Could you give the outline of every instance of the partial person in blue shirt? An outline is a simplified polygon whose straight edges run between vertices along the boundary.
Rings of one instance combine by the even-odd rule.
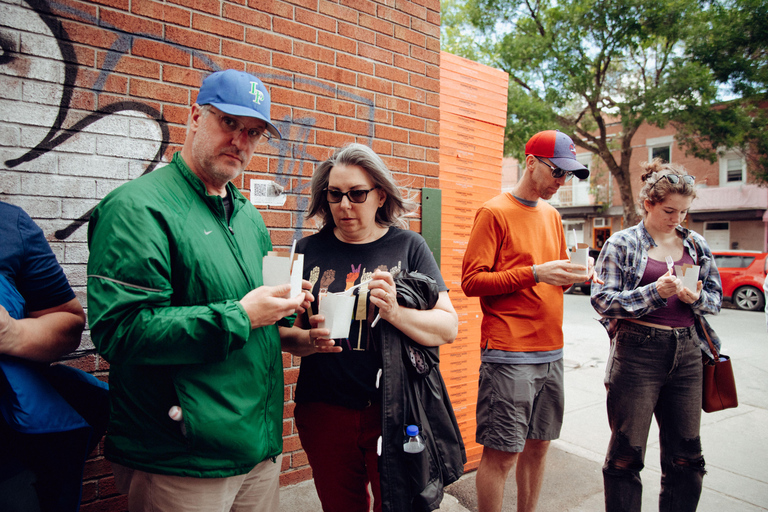
[[[38,511],[75,512],[79,509],[82,476],[85,458],[98,442],[105,430],[108,413],[107,385],[82,371],[63,365],[48,365],[78,348],[85,323],[85,314],[42,231],[21,208],[0,201],[0,347],[0,509],[4,512],[34,512]]]

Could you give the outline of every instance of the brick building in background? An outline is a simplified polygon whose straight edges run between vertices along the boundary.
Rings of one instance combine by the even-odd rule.
[[[110,190],[169,161],[183,142],[188,111],[205,74],[228,67],[253,73],[262,79],[272,94],[272,116],[285,138],[261,147],[236,185],[249,197],[251,179],[277,182],[288,197],[282,206],[259,206],[276,247],[284,247],[314,229],[303,217],[309,197],[308,181],[316,165],[343,143],[355,141],[371,145],[384,159],[408,193],[418,197],[422,187],[438,188],[439,130],[440,0],[393,1],[339,0],[256,1],[252,0],[102,0],[88,1],[0,0],[0,155],[0,200],[22,206],[43,229],[81,302],[86,307],[87,222],[91,211]],[[283,485],[308,479],[312,476],[293,423],[293,395],[298,369],[298,359],[284,353],[285,399]],[[85,470],[82,511],[125,510],[125,500],[115,492],[109,464],[96,452]],[[69,362],[106,379],[109,364],[94,353],[86,331],[80,357]],[[420,216],[412,217],[410,228],[420,232]]]

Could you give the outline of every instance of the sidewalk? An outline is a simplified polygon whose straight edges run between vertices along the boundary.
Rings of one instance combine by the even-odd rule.
[[[765,331],[765,318],[763,314],[725,309],[709,321],[723,340],[724,352],[732,357],[740,404],[736,409],[702,415],[701,436],[707,471],[698,512],[751,512],[768,511],[768,445],[765,432],[768,425],[768,373],[764,368],[768,357],[768,341]],[[601,468],[610,436],[605,407],[605,391],[603,385],[607,340],[605,330],[596,322],[586,296],[566,295],[565,321],[565,370],[566,404],[564,424],[560,439],[552,443],[547,460],[547,467],[537,512],[599,512],[604,510]],[[641,474],[644,486],[643,512],[657,512],[660,476],[658,430],[654,420],[649,437],[644,469]],[[448,487],[440,512],[476,512],[475,474],[473,470]],[[321,510],[313,484],[309,481],[281,489],[281,512],[313,512]],[[516,508],[514,471],[510,473],[505,489],[504,512],[514,512]]]

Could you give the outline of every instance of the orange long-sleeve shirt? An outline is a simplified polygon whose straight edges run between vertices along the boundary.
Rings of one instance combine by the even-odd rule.
[[[527,352],[556,350],[563,348],[563,287],[535,282],[531,265],[569,258],[560,215],[554,207],[540,200],[535,207],[525,205],[508,193],[504,193],[485,203],[477,212],[462,266],[462,288],[467,296],[479,296],[483,313],[481,347],[514,352]]]

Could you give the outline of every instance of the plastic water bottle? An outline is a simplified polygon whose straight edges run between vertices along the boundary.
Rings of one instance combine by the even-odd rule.
[[[425,449],[425,445],[422,436],[420,435],[418,426],[414,425],[409,425],[406,429],[406,434],[407,436],[404,442],[403,448],[406,453],[420,453]]]

